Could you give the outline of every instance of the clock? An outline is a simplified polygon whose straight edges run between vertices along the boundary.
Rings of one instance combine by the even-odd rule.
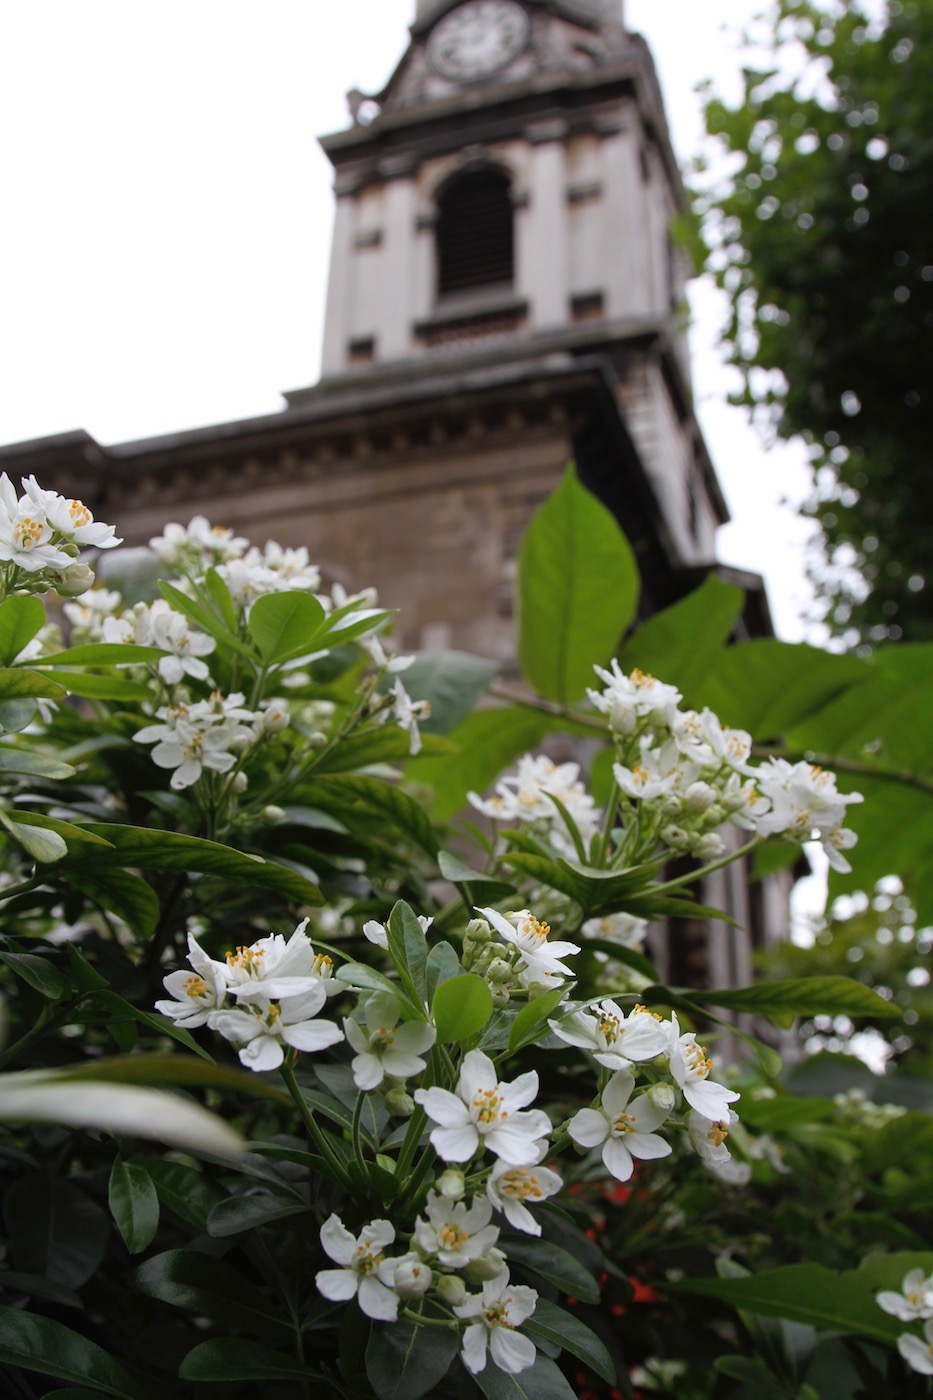
[[[503,68],[524,50],[530,37],[530,20],[524,8],[514,0],[468,0],[446,15],[433,28],[427,43],[427,59],[435,71],[447,78],[463,81],[472,81],[488,77]]]

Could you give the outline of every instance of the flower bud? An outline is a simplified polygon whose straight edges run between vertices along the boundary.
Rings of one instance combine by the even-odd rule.
[[[472,919],[466,927],[464,938],[478,944],[489,942],[493,935],[490,926],[485,919]]]
[[[466,1286],[462,1278],[451,1274],[440,1276],[435,1286],[436,1295],[443,1303],[452,1308],[460,1305],[464,1302],[467,1296]]]
[[[726,820],[727,812],[727,804],[717,801],[708,808],[705,814],[706,822],[709,828],[713,828],[719,826]],[[728,808],[728,810],[737,810],[742,804],[741,799],[734,807]]]
[[[284,809],[276,805],[271,804],[264,807],[260,814],[261,821],[268,825],[276,825],[284,821],[286,816]]]
[[[419,1255],[412,1253],[399,1258],[395,1266],[392,1285],[396,1293],[401,1297],[417,1297],[426,1293],[432,1282],[432,1272],[430,1268]]]
[[[68,566],[55,576],[55,589],[62,596],[77,597],[90,589],[94,582],[94,572],[86,563],[77,562]]]
[[[500,957],[494,957],[485,970],[485,977],[489,982],[499,984],[511,981],[514,976],[514,970],[510,962]]]
[[[445,1199],[454,1202],[462,1200],[466,1192],[464,1172],[452,1167],[446,1169],[436,1181],[435,1188]]]
[[[637,714],[630,701],[618,696],[613,696],[610,704],[609,715],[609,726],[612,733],[619,736],[628,736],[634,733],[637,723]]]
[[[261,714],[262,727],[264,732],[271,735],[278,734],[288,727],[290,717],[287,703],[280,699],[273,699],[268,702]]]
[[[676,1094],[671,1084],[664,1082],[659,1082],[652,1085],[647,1091],[647,1096],[654,1106],[668,1114],[673,1111],[676,1101]]]
[[[687,832],[681,827],[674,824],[669,824],[660,831],[661,840],[668,846],[674,849],[681,849],[686,847],[689,838]]]
[[[494,1009],[501,1010],[508,1006],[510,999],[510,991],[508,985],[504,985],[500,984],[490,988],[492,996],[492,1002]]]
[[[465,1271],[471,1282],[480,1283],[494,1279],[507,1268],[507,1259],[503,1252],[497,1248],[493,1247],[480,1257],[469,1262]]]
[[[723,854],[725,847],[723,840],[718,834],[710,832],[697,839],[693,846],[692,853],[701,861],[707,861],[716,859]]]
[[[248,779],[245,773],[239,772],[234,775],[231,785],[231,788],[234,794],[239,795],[246,791],[248,784]]]
[[[702,781],[696,781],[688,786],[684,794],[684,803],[687,811],[698,814],[706,811],[716,801],[716,792],[710,784]]]
[[[414,1111],[415,1106],[413,1098],[407,1093],[401,1085],[395,1085],[385,1094],[384,1101],[387,1110],[393,1117],[404,1118],[410,1118]]]
[[[313,731],[307,735],[305,742],[311,749],[320,750],[326,747],[329,741],[327,735],[320,731]]]

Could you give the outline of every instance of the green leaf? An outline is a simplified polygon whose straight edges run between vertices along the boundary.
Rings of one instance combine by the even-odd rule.
[[[473,904],[481,899],[491,903],[515,892],[515,885],[494,876],[490,876],[470,868],[448,851],[441,850],[438,854],[438,866],[444,878],[454,884],[464,888],[464,896],[469,904]]]
[[[209,568],[206,572],[204,580],[205,586],[219,612],[226,627],[230,633],[236,634],[239,626],[236,607],[228,587],[215,568]]]
[[[84,829],[101,837],[112,845],[112,851],[82,850],[79,856],[83,871],[92,867],[96,869],[112,865],[128,865],[151,869],[196,872],[222,876],[230,882],[269,889],[292,901],[316,905],[323,901],[317,887],[294,871],[260,857],[242,853],[222,844],[179,833],[109,823],[90,823]]]
[[[42,863],[50,863],[58,861],[68,854],[68,846],[59,834],[41,827],[36,828],[15,820],[13,814],[0,811],[0,824],[27,853],[35,860]]]
[[[430,717],[419,724],[423,733],[447,734],[471,712],[476,702],[487,689],[500,669],[499,664],[457,651],[421,653],[403,673],[403,683],[407,692],[416,701],[427,701],[430,705]]]
[[[43,814],[23,810],[9,813],[11,820],[18,824],[42,828],[56,833],[68,842],[70,850],[81,845],[112,849],[112,843],[90,831],[87,827]]]
[[[0,734],[10,734],[22,732],[33,720],[38,712],[38,704],[34,698],[22,699],[0,700]]]
[[[533,1366],[515,1375],[508,1374],[490,1363],[472,1379],[488,1400],[576,1400],[576,1393],[555,1363],[539,1353]]]
[[[208,1233],[214,1238],[226,1238],[296,1214],[306,1214],[309,1208],[306,1204],[267,1192],[257,1192],[256,1194],[231,1196],[219,1201],[211,1211],[207,1223]]]
[[[690,703],[692,695],[709,672],[729,638],[742,609],[745,595],[742,589],[711,574],[701,586],[676,603],[651,617],[628,638],[618,654],[619,665],[626,674],[636,667],[678,687]]]
[[[83,893],[90,901],[115,914],[141,937],[150,937],[155,930],[160,912],[158,896],[144,879],[128,871],[116,868],[90,872],[80,868],[67,868],[61,872],[61,878],[69,885]]]
[[[67,691],[51,676],[32,669],[18,667],[14,669],[0,668],[0,700],[5,701],[32,698],[42,698],[59,701],[67,698]]]
[[[291,1325],[285,1316],[237,1270],[222,1259],[188,1250],[171,1250],[146,1261],[130,1274],[128,1282],[136,1291],[196,1314],[200,1314],[259,1335],[291,1335]]]
[[[560,1003],[567,992],[567,986],[561,985],[529,1002],[519,1011],[511,1025],[508,1046],[510,1052],[514,1052],[538,1039],[539,1034],[547,1019]]]
[[[490,1020],[493,1012],[492,996],[488,985],[482,978],[474,974],[467,973],[458,975],[440,984],[433,997],[432,1015],[436,1025],[438,1043],[463,1042],[478,1034]]]
[[[725,724],[749,730],[758,743],[780,736],[853,685],[864,683],[872,676],[869,662],[850,654],[829,653],[807,645],[761,639],[726,649],[697,689],[697,705],[709,705]]]
[[[541,1338],[556,1344],[570,1352],[611,1386],[616,1384],[616,1368],[606,1347],[593,1331],[580,1321],[578,1317],[544,1298],[539,1298],[532,1316],[524,1325],[524,1330],[532,1339]]]
[[[577,702],[594,682],[593,664],[607,662],[636,613],[639,590],[638,570],[630,546],[609,511],[580,484],[571,466],[557,490],[536,514],[523,539],[518,561],[518,656],[525,679],[541,696],[565,705]]]
[[[437,840],[432,823],[420,804],[398,788],[382,779],[354,774],[316,777],[310,785],[301,791],[308,793],[312,803],[337,812],[365,816],[390,825],[414,842],[433,858],[437,851]]]
[[[374,1393],[381,1400],[417,1400],[432,1393],[441,1385],[459,1349],[460,1339],[457,1331],[445,1331],[429,1326],[417,1326],[403,1320],[389,1325],[373,1327],[366,1350],[366,1372]]]
[[[51,667],[118,666],[136,664],[157,664],[166,654],[165,649],[132,643],[94,643],[78,646],[41,658],[41,665]]]
[[[59,760],[25,748],[17,748],[7,744],[0,744],[0,773],[12,773],[54,779],[64,779],[74,776],[76,771],[74,767]]]
[[[28,596],[10,595],[0,605],[0,662],[4,666],[10,666],[46,623],[46,609],[38,598]]]
[[[310,593],[289,591],[264,595],[256,599],[250,610],[247,626],[251,636],[258,646],[266,665],[275,665],[313,651],[325,620],[324,608]]]
[[[221,645],[235,652],[254,664],[256,659],[252,650],[235,632],[228,629],[211,609],[198,597],[192,597],[164,580],[159,580],[159,588],[163,596],[175,610],[186,616]]]
[[[185,1356],[179,1369],[179,1375],[183,1380],[236,1382],[259,1380],[288,1380],[313,1378],[326,1383],[327,1378],[288,1353],[277,1352],[268,1347],[231,1336],[202,1342]]]
[[[855,1333],[893,1346],[904,1324],[886,1314],[876,1305],[872,1283],[868,1276],[858,1271],[837,1272],[819,1265],[801,1263],[738,1279],[705,1279],[667,1285],[676,1292],[715,1298],[743,1311],[778,1317],[824,1329],[846,1333]]]
[[[131,681],[124,675],[109,676],[90,672],[70,671],[62,669],[55,674],[68,694],[87,698],[119,701],[124,705],[128,705],[132,702],[149,702],[152,698],[151,687]]]
[[[60,973],[51,964],[48,958],[30,954],[0,952],[0,961],[7,965],[24,981],[44,996],[54,1000],[60,999],[66,990],[66,984]]]
[[[71,1382],[89,1382],[97,1391],[122,1400],[142,1400],[142,1393],[130,1376],[102,1349],[61,1323],[14,1308],[0,1305],[0,1362]]]
[[[427,944],[425,934],[413,910],[403,901],[398,901],[393,908],[386,925],[388,949],[404,985],[416,1008],[423,1014],[423,1007],[427,997],[426,976]]]
[[[98,1270],[107,1247],[109,1228],[105,1212],[71,1181],[37,1175],[19,1176],[4,1193],[3,1211],[16,1268],[42,1276],[71,1289],[80,1289]]]
[[[210,1211],[220,1198],[219,1188],[194,1168],[156,1157],[139,1157],[132,1160],[140,1162],[153,1182],[161,1204],[175,1213],[181,1219],[198,1231],[205,1231]]]
[[[137,1162],[127,1162],[119,1156],[114,1161],[109,1182],[108,1199],[111,1213],[129,1253],[134,1254],[144,1252],[155,1236],[159,1222],[159,1199],[153,1182],[145,1168]]]
[[[401,993],[399,986],[381,973],[365,964],[352,963],[341,966],[335,973],[335,980],[345,984],[349,987],[383,991],[388,991],[397,996]]]
[[[445,940],[431,947],[428,955],[426,969],[426,988],[428,1001],[432,1004],[437,990],[443,983],[459,976],[463,970],[457,953],[453,946]]]
[[[582,1302],[595,1304],[599,1302],[599,1288],[597,1282],[570,1252],[546,1240],[529,1238],[515,1239],[509,1238],[502,1241],[501,1246],[508,1258],[557,1288],[564,1294],[576,1298]]]
[[[841,1015],[890,1019],[900,1017],[903,1009],[885,1000],[870,988],[852,978],[840,976],[815,977],[778,981],[762,981],[749,987],[730,990],[690,992],[690,997],[701,1005],[710,1004],[734,1010],[764,1015],[773,1019],[793,1018],[798,1016]]]

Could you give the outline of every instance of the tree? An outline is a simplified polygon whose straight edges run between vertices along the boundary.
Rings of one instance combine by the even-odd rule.
[[[918,641],[933,639],[928,560],[933,504],[927,477],[933,410],[930,393],[933,269],[928,232],[933,193],[933,6],[890,0],[884,18],[870,20],[866,0],[779,0],[752,38],[758,52],[743,73],[743,98],[734,108],[712,93],[705,102],[707,128],[730,173],[713,181],[696,178],[710,268],[730,301],[724,340],[744,382],[736,397],[769,432],[808,442],[815,487],[805,509],[821,526],[824,559],[812,570],[828,625],[835,635],[871,645],[886,639]]]

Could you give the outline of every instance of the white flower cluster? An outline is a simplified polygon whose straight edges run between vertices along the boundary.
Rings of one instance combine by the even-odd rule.
[[[898,1350],[913,1371],[924,1375],[933,1376],[933,1276],[926,1276],[923,1269],[917,1268],[908,1272],[903,1281],[901,1292],[883,1291],[877,1295],[876,1303],[887,1313],[906,1323],[923,1322],[923,1339],[910,1332],[902,1333],[897,1342]]]
[[[4,471],[0,476],[0,561],[7,562],[32,575],[48,575],[46,585],[66,594],[84,593],[94,578],[86,565],[76,563],[77,556],[83,548],[109,549],[121,543],[111,526],[95,521],[92,512],[79,500],[65,498],[53,491],[40,487],[32,475],[22,481],[23,492],[18,497],[12,482]]]
[[[526,754],[519,760],[516,774],[504,777],[497,783],[494,795],[483,800],[475,791],[468,794],[470,805],[490,818],[501,822],[532,824],[559,854],[574,857],[577,849],[568,834],[564,818],[552,797],[557,799],[571,816],[585,845],[599,828],[600,814],[579,780],[579,765],[571,762],[558,765],[545,755]]]
[[[718,830],[727,820],[762,837],[777,834],[799,841],[819,839],[831,864],[842,872],[851,868],[841,852],[855,844],[855,834],[843,826],[847,805],[862,801],[861,794],[839,794],[832,774],[810,763],[771,758],[756,767],[749,763],[753,739],[744,731],[725,728],[711,711],[681,711],[679,691],[637,670],[626,677],[614,659],[611,670],[596,669],[606,688],[587,692],[595,707],[608,716],[610,727],[620,745],[623,760],[614,765],[613,774],[619,789],[629,801],[641,804],[643,825],[652,818],[660,843],[704,861],[714,860],[726,850]]]
[[[108,643],[145,645],[159,648],[167,654],[158,661],[159,675],[168,686],[178,684],[186,676],[196,680],[209,680],[209,668],[202,658],[215,650],[215,641],[206,633],[193,629],[188,619],[163,599],[158,599],[149,604],[141,603],[120,617],[104,616],[101,626],[103,640]]]
[[[171,999],[158,1001],[155,1008],[187,1031],[206,1024],[237,1047],[241,1064],[255,1071],[275,1070],[284,1062],[285,1046],[302,1051],[320,1051],[344,1039],[342,1031],[331,1021],[316,1019],[330,996],[341,990],[332,979],[333,965],[330,957],[316,953],[306,933],[307,918],[298,925],[288,940],[274,933],[247,947],[227,953],[223,963],[210,958],[190,931],[188,937],[190,973],[181,969],[166,976],[163,983]]]
[[[256,741],[264,726],[264,712],[257,713],[241,707],[244,696],[240,693],[224,696],[215,690],[207,700],[160,707],[155,714],[162,723],[143,726],[133,737],[137,743],[156,744],[151,754],[153,762],[161,768],[174,770],[169,784],[175,790],[185,789],[197,781],[205,770],[225,774],[235,766],[238,754]]]
[[[576,1008],[561,1018],[548,1021],[553,1032],[564,1041],[589,1052],[597,1064],[612,1074],[595,1104],[578,1112],[569,1122],[569,1135],[579,1146],[590,1149],[600,1147],[603,1163],[613,1176],[624,1182],[633,1175],[635,1159],[653,1159],[669,1155],[672,1147],[655,1131],[675,1114],[678,1090],[688,1106],[687,1126],[690,1139],[704,1164],[717,1172],[732,1159],[725,1140],[737,1116],[728,1108],[740,1095],[709,1078],[714,1065],[693,1032],[682,1033],[675,1013],[669,1022],[639,1004],[627,1015],[614,1001],[604,1000],[589,1010]],[[655,1077],[665,1061],[667,1073],[634,1097],[638,1066],[653,1063]]]
[[[482,916],[468,925],[464,940],[463,964],[468,970],[483,977],[490,984],[496,1004],[505,1006],[512,988],[546,990],[559,985],[572,973],[563,959],[580,951],[580,945],[567,941],[550,941],[550,926],[526,909],[513,912],[506,916],[490,906],[476,910]]]

